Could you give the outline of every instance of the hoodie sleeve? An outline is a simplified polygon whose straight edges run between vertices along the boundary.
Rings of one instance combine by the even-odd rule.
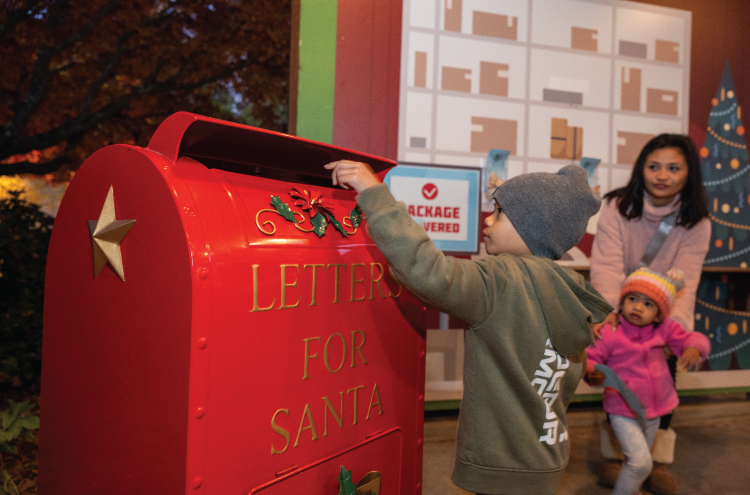
[[[356,198],[366,217],[368,233],[391,266],[400,282],[414,295],[434,308],[461,318],[470,325],[479,324],[489,316],[494,302],[494,294],[503,291],[507,280],[495,273],[490,273],[487,263],[477,262],[445,255],[437,248],[421,226],[410,217],[403,202],[396,201],[384,183],[363,190]]]

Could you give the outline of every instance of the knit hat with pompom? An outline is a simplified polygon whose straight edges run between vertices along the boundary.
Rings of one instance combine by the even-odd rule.
[[[625,280],[619,299],[620,305],[627,294],[635,292],[644,294],[655,302],[659,308],[662,319],[667,318],[678,294],[684,287],[683,279],[684,275],[682,271],[673,269],[669,270],[666,274],[662,274],[645,267],[641,267],[632,272]]]

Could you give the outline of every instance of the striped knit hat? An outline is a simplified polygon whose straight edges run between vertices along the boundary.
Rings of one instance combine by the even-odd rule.
[[[644,267],[641,267],[632,272],[625,280],[620,296],[620,305],[627,294],[635,292],[641,293],[645,295],[656,302],[659,308],[662,320],[669,316],[673,304],[678,292],[684,288],[683,277],[683,272],[672,269],[665,274],[661,274]]]

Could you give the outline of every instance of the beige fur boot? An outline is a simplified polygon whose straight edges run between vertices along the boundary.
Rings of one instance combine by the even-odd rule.
[[[671,428],[666,430],[658,429],[651,451],[654,463],[652,471],[646,481],[646,485],[651,492],[661,495],[678,495],[678,485],[673,475],[670,470],[670,466],[673,462],[676,439],[676,432]]]
[[[599,469],[598,475],[600,484],[607,487],[613,487],[622,468],[622,462],[624,458],[619,442],[610,424],[605,419],[600,424],[600,447],[602,456],[604,459]]]

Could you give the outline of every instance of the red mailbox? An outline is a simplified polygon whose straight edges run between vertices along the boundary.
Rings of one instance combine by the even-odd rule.
[[[179,112],[159,126],[147,148],[115,144],[93,154],[82,166],[67,190],[54,225],[47,264],[38,483],[40,495],[91,494],[292,494],[337,495],[342,486],[358,485],[357,493],[410,494],[421,492],[425,341],[422,308],[391,276],[388,265],[367,234],[352,192],[332,187],[325,163],[340,159],[366,160],[382,175],[394,162],[291,136]]]

